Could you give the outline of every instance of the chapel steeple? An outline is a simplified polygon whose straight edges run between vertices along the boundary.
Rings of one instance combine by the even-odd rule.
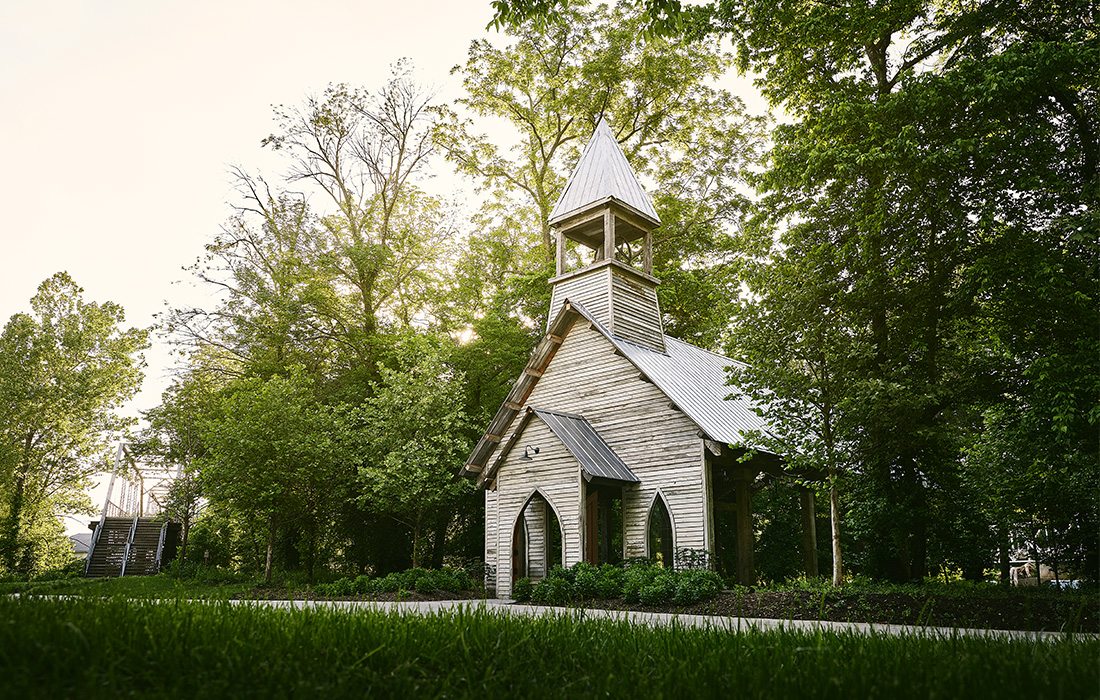
[[[601,119],[548,219],[556,241],[556,276],[550,280],[552,292],[549,320],[553,319],[567,300],[581,305],[615,336],[661,352],[665,350],[662,320],[656,294],[657,279],[652,275],[652,231],[661,224],[656,210],[638,180],[606,121]]]

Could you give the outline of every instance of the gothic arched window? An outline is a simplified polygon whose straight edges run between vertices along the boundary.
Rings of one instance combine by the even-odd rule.
[[[674,537],[671,516],[662,496],[658,494],[655,498],[649,513],[647,530],[648,552],[650,558],[665,567],[672,567],[674,562]]]

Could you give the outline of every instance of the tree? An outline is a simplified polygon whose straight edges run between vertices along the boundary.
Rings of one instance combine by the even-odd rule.
[[[792,247],[774,251],[769,228],[756,241],[764,247],[754,261],[746,265],[743,280],[751,290],[760,290],[759,296],[743,300],[736,317],[728,353],[746,361],[730,368],[730,384],[751,396],[768,422],[769,432],[745,436],[749,445],[783,455],[792,473],[800,473],[812,484],[814,472],[824,472],[830,504],[833,586],[842,585],[844,569],[841,542],[840,480],[849,474],[854,462],[853,443],[855,437],[846,401],[846,386],[856,380],[862,353],[867,352],[850,328],[838,299],[842,286],[836,251],[829,243],[808,236]],[[804,275],[804,264],[821,270],[822,274],[811,278]]]
[[[340,503],[350,495],[343,490],[345,469],[357,459],[348,413],[343,408],[326,406],[317,401],[314,381],[299,368],[292,368],[289,375],[236,380],[223,389],[214,409],[203,422],[204,455],[197,460],[203,490],[213,500],[226,504],[266,531],[265,581],[271,581],[276,536],[279,530],[300,529],[304,535],[299,542],[310,580],[314,578],[320,542],[334,519]]]
[[[454,370],[437,347],[433,348],[422,338],[412,336],[398,354],[398,367],[381,369],[381,378],[373,393],[361,406],[363,460],[360,472],[363,499],[373,508],[380,510],[407,527],[412,533],[414,567],[425,561],[426,531],[434,528],[437,547],[454,517],[456,504],[473,490],[468,481],[454,479],[455,465],[461,463],[471,448],[470,429],[464,407],[463,377]]]
[[[287,186],[274,186],[262,177],[236,170],[240,201],[221,232],[207,248],[207,258],[194,269],[202,281],[223,292],[221,303],[214,309],[180,309],[170,314],[169,329],[188,345],[219,349],[232,362],[219,368],[242,376],[275,374],[296,363],[315,373],[339,376],[351,395],[363,390],[384,351],[380,337],[389,327],[406,325],[426,311],[430,289],[437,285],[455,232],[446,203],[420,189],[433,152],[428,98],[412,80],[410,68],[401,62],[382,88],[376,92],[335,84],[298,107],[279,107],[275,114],[277,129],[263,143],[288,158]]]
[[[179,559],[186,560],[191,526],[200,508],[203,495],[197,464],[206,452],[203,440],[203,421],[210,413],[218,386],[212,384],[210,375],[184,373],[162,394],[161,404],[143,414],[148,424],[133,443],[132,450],[142,460],[153,463],[165,472],[176,472],[163,510],[169,519],[181,523],[181,543]]]
[[[790,271],[760,281],[768,285],[794,280],[813,289],[839,283],[829,307],[858,350],[838,404],[852,430],[851,530],[857,535],[859,557],[867,571],[897,579],[920,578],[929,572],[931,545],[942,544],[943,565],[960,565],[968,575],[981,575],[983,553],[957,538],[956,526],[968,518],[970,530],[982,530],[979,483],[1018,484],[1015,464],[1057,493],[1082,493],[1082,498],[1056,498],[1063,524],[1069,511],[1096,536],[1095,499],[1074,486],[1094,472],[1100,415],[1094,412],[1096,335],[1096,206],[1099,189],[1097,129],[1100,50],[1091,5],[1079,1],[956,4],[910,3],[717,2],[684,8],[675,0],[655,0],[644,7],[652,28],[682,36],[727,35],[734,39],[740,68],[755,71],[764,94],[792,118],[774,130],[769,165],[758,181],[761,241],[751,246]],[[496,2],[500,22],[513,23],[560,10],[556,0]],[[799,346],[805,315],[794,312],[771,317],[789,342]],[[798,295],[779,303],[784,291],[767,286],[750,290],[762,306],[799,304]],[[822,266],[818,257],[799,255],[831,246],[838,264]],[[1027,490],[998,497],[1003,502],[1026,498]],[[809,381],[788,398],[808,397]]]
[[[663,307],[671,313],[670,332],[716,347],[727,320],[711,310],[725,307],[736,294],[728,232],[747,203],[740,188],[746,172],[756,161],[762,142],[763,121],[747,115],[739,98],[712,85],[729,68],[731,56],[715,42],[691,43],[644,34],[642,21],[627,7],[577,3],[564,10],[560,22],[529,21],[507,27],[509,43],[499,46],[485,39],[472,42],[465,65],[457,67],[467,94],[458,101],[462,113],[445,108],[436,138],[451,161],[489,195],[461,268],[481,294],[461,300],[479,313],[488,305],[531,320],[543,316],[549,298],[544,280],[553,273],[553,244],[548,218],[570,171],[599,118],[607,116],[635,169],[655,181],[656,204],[664,224],[655,242],[655,269],[664,282],[659,291]],[[478,132],[483,123],[500,120],[514,129],[514,145],[508,149]],[[479,241],[487,239],[498,253],[489,271],[481,267],[485,246]]]
[[[104,468],[107,441],[130,423],[117,413],[122,404],[136,393],[142,380],[140,351],[146,346],[147,331],[143,329],[123,329],[124,311],[118,304],[85,302],[82,289],[63,271],[44,281],[31,301],[32,312],[13,314],[0,335],[0,496],[0,561],[6,570],[27,573],[38,568],[43,542],[29,540],[26,535],[62,512],[89,508],[85,489],[92,474]]]

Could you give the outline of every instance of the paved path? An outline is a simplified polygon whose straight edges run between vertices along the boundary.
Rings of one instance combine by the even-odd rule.
[[[523,616],[551,615],[580,620],[587,619],[625,620],[633,623],[655,627],[680,625],[684,627],[720,629],[743,632],[775,630],[790,630],[814,632],[851,633],[942,638],[963,637],[978,637],[1051,641],[1065,640],[1068,636],[1081,640],[1100,640],[1100,634],[1084,633],[1069,635],[1063,633],[938,627],[804,620],[786,620],[594,609],[579,609],[517,604],[498,600],[421,601],[417,602],[365,601],[255,600],[234,600],[235,604],[301,609],[330,607],[349,611],[363,609],[425,614],[463,610],[483,610],[502,615]]]

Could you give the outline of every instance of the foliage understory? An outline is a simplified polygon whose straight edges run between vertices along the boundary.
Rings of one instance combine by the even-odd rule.
[[[1095,590],[1061,591],[1050,588],[1015,588],[993,584],[927,581],[921,584],[891,584],[858,577],[835,589],[824,579],[799,579],[752,588],[735,586],[727,590],[711,571],[673,571],[646,564],[595,567],[582,563],[568,569],[554,568],[548,578],[535,584],[525,579],[516,584],[513,595],[517,602],[581,608],[628,609],[753,618],[818,620],[1014,630],[1100,632],[1100,599]],[[478,582],[464,569],[412,569],[379,577],[361,576],[310,585],[300,574],[278,572],[267,585],[258,577],[213,567],[189,566],[152,576],[86,579],[71,573],[0,582],[0,595],[151,599],[238,600],[435,600],[483,598],[486,594]]]
[[[1100,600],[1095,591],[1068,592],[1045,588],[1018,588],[961,581],[949,583],[930,581],[919,584],[893,584],[858,578],[839,588],[833,587],[824,579],[800,579],[758,588],[735,586],[725,591],[720,578],[712,571],[694,570],[675,571],[650,564],[634,564],[623,568],[610,565],[596,567],[581,562],[567,569],[555,566],[546,578],[534,583],[526,578],[516,582],[512,594],[517,602],[545,605],[648,610],[753,618],[795,619],[1042,631],[1100,631]]]
[[[398,697],[559,697],[578,692],[584,696],[708,697],[736,690],[738,697],[944,697],[999,698],[1008,696],[1085,697],[1096,692],[1099,642],[1068,639],[1048,642],[968,638],[935,639],[818,633],[754,632],[635,627],[629,623],[558,616],[511,618],[480,612],[452,612],[421,616],[373,611],[289,610],[216,603],[0,599],[0,694],[11,697],[216,697],[371,696]]]
[[[310,584],[300,575],[277,572],[270,583],[264,583],[261,578],[217,568],[191,565],[180,570],[174,569],[152,576],[135,576],[91,579],[68,575],[56,578],[40,577],[22,580],[0,581],[0,594],[18,594],[22,596],[55,595],[101,597],[171,599],[336,599],[359,598],[390,599],[439,599],[481,597],[482,588],[466,571],[446,567],[441,569],[412,569],[379,577],[361,576],[354,578],[342,578],[329,583]]]

